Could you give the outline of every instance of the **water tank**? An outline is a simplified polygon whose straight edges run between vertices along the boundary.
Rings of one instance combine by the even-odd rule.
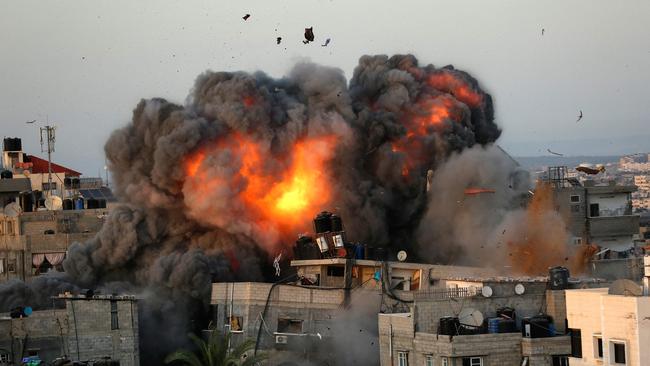
[[[334,232],[339,232],[343,231],[342,220],[339,215],[332,214],[330,218],[331,220],[331,231]]]
[[[564,267],[558,267],[560,266],[549,269],[549,285],[552,290],[563,290],[568,288],[568,282],[570,274],[568,269]]]
[[[512,319],[508,319],[500,318],[497,327],[497,332],[500,333],[514,333],[518,331],[516,325],[516,321]]]
[[[488,328],[488,333],[494,334],[495,333],[499,333],[499,326],[500,322],[502,319],[498,317],[494,317],[496,318],[488,318],[487,322]]]
[[[354,258],[357,259],[365,259],[365,249],[364,245],[358,244],[357,243],[354,247]]]
[[[107,203],[105,199],[99,199],[98,202],[99,208],[105,208],[107,207]]]
[[[3,179],[11,179],[13,178],[13,174],[12,172],[8,170],[3,170],[5,171],[0,172],[0,178]]]
[[[452,336],[457,335],[460,327],[460,323],[458,317],[444,317],[439,319],[439,326],[438,333],[442,335],[447,335]]]
[[[323,233],[332,231],[332,222],[331,218],[332,214],[326,211],[323,211],[317,215],[314,219],[315,233]]]
[[[87,209],[98,209],[99,207],[99,202],[97,199],[91,198],[86,201],[86,205]]]
[[[70,199],[64,199],[62,205],[63,206],[63,210],[72,210],[74,209],[74,205],[72,200]]]
[[[530,338],[541,338],[554,336],[554,332],[552,332],[550,325],[552,324],[552,320],[549,316],[542,315],[527,318],[522,319],[522,336]]]
[[[300,236],[296,242],[296,245],[294,250],[296,258],[300,260],[315,259],[321,259],[320,251],[317,246],[314,242],[312,238],[308,236]]]
[[[371,258],[377,261],[385,261],[387,257],[387,252],[385,248],[375,248],[374,251],[374,258]]]
[[[22,143],[20,138],[4,138],[4,151],[16,152],[17,151],[22,151]]]
[[[496,310],[496,313],[497,317],[501,318],[510,319],[516,319],[516,314],[514,309],[510,307],[501,307]]]
[[[77,210],[83,210],[84,208],[84,199],[79,197],[79,198],[74,199],[74,209]]]

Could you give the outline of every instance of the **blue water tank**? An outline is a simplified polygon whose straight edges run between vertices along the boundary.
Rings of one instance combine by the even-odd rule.
[[[501,318],[496,317],[498,318],[488,318],[488,333],[495,334],[495,333],[499,333],[499,325]]]
[[[75,210],[83,210],[84,208],[84,202],[83,198],[77,198],[74,200],[74,204]]]
[[[364,259],[365,251],[364,245],[358,244],[356,245],[355,246],[355,259]]]

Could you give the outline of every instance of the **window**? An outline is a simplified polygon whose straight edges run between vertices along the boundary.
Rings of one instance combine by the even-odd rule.
[[[56,190],[57,188],[57,184],[56,182],[52,182],[51,185],[47,182],[43,182],[42,185],[42,189],[43,191]]]
[[[434,364],[433,359],[433,355],[425,355],[425,366],[433,366]]]
[[[579,329],[568,329],[569,334],[570,332],[571,342],[571,357],[578,358],[582,358],[582,351],[581,334],[581,330]]]
[[[5,351],[0,351],[0,363],[4,362],[5,363],[9,363],[10,361],[10,354]]]
[[[398,351],[398,366],[408,366],[408,352],[402,351]]]
[[[327,269],[327,275],[333,277],[343,277],[344,275],[344,267],[342,266],[328,266]]]
[[[594,352],[594,357],[597,358],[602,358],[603,356],[603,348],[602,337],[599,333],[598,335],[594,335],[593,340],[594,348],[593,346]]]
[[[597,204],[590,204],[590,217],[598,217],[599,215],[599,204],[595,203]]]
[[[5,264],[6,260],[4,258],[0,258],[0,274],[6,273],[5,272]]]
[[[581,245],[582,243],[582,238],[580,237],[574,237],[573,240],[573,244],[576,245]]]
[[[243,317],[241,316],[232,315],[229,320],[230,328],[230,332],[243,332]]]
[[[302,327],[303,325],[303,320],[297,319],[279,318],[278,323],[277,332],[282,333],[299,334],[303,333]]]
[[[111,300],[110,303],[111,323],[111,330],[119,329],[118,314],[117,300]]]
[[[610,341],[609,354],[610,352],[610,363],[617,364],[626,364],[626,352],[625,343],[622,341]]]
[[[552,365],[555,366],[569,366],[568,358],[567,356],[559,355],[556,355],[552,356]]]
[[[571,195],[570,198],[570,202],[573,203],[579,203],[580,201],[580,196],[578,195]]]
[[[16,273],[16,259],[8,259],[7,264],[7,272],[10,273]]]
[[[481,357],[466,357],[462,358],[462,366],[481,366],[483,365]]]
[[[529,358],[528,356],[524,356],[522,359],[522,361],[521,366],[529,366]]]
[[[442,357],[441,360],[441,366],[449,366],[449,358],[447,357]]]

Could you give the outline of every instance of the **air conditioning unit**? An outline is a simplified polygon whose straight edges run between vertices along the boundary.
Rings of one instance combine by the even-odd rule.
[[[278,344],[287,344],[288,338],[288,336],[284,335],[276,335],[275,339],[275,343]]]

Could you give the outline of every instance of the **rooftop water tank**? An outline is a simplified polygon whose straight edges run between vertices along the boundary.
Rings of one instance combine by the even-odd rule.
[[[554,267],[549,269],[549,285],[552,290],[563,290],[568,288],[569,278],[570,274],[568,269],[564,267],[558,267]]]
[[[315,232],[318,234],[332,231],[332,222],[331,218],[332,214],[326,211],[323,211],[317,215],[314,219]]]

